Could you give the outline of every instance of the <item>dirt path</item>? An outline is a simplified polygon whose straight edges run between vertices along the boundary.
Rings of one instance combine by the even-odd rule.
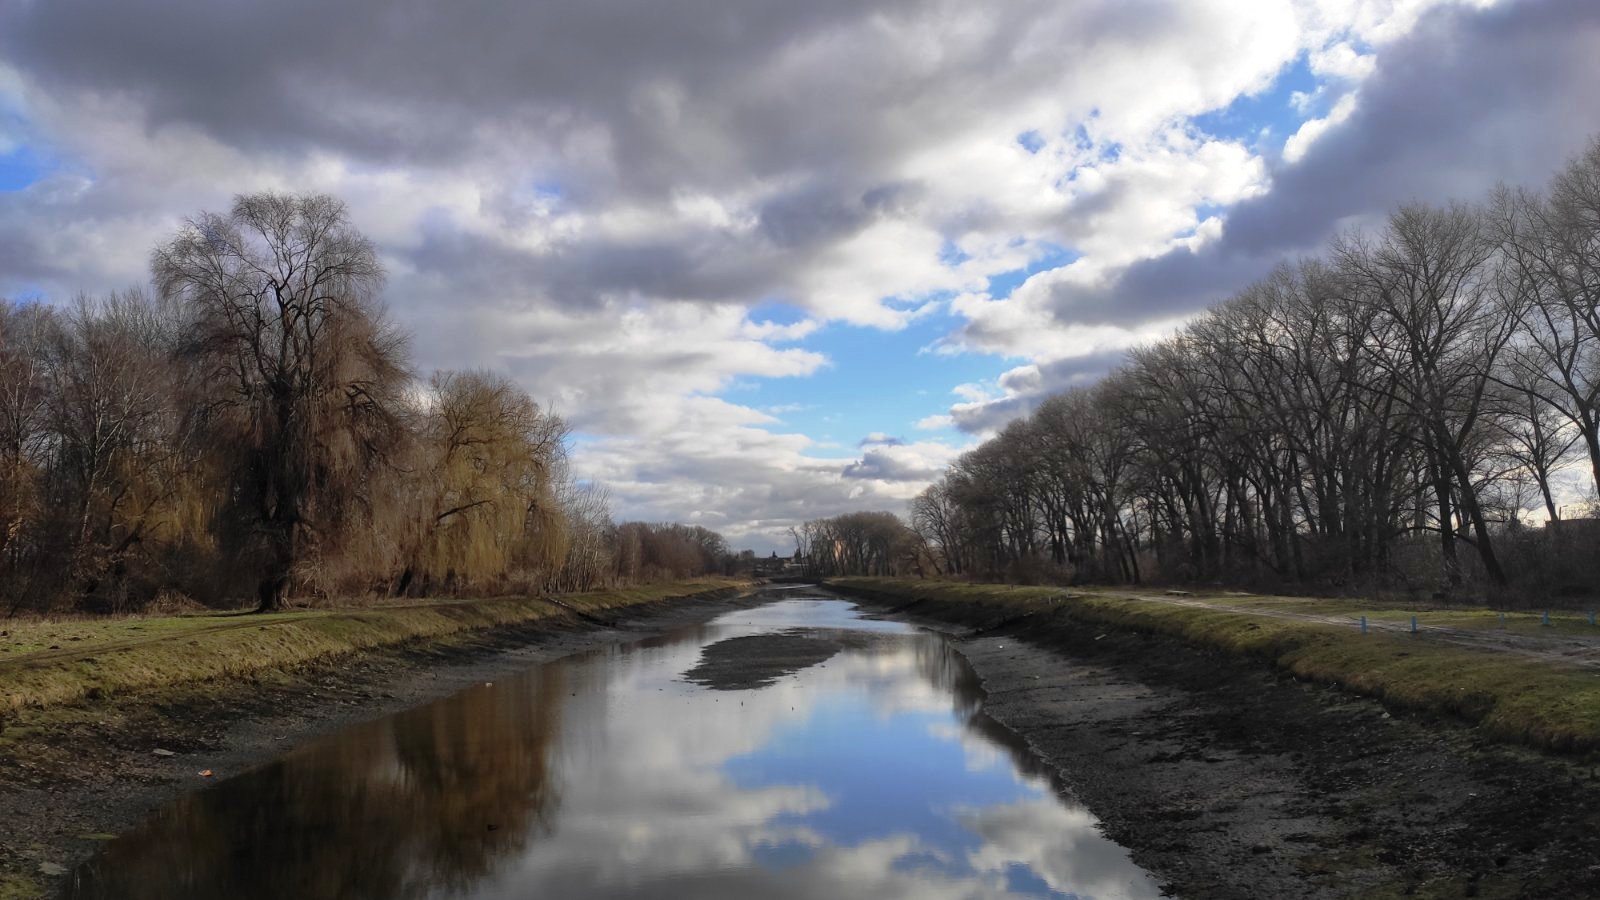
[[[1369,618],[1366,627],[1371,632],[1404,635],[1486,651],[1506,653],[1536,660],[1585,667],[1600,668],[1600,633],[1591,638],[1566,634],[1532,635],[1499,630],[1460,628],[1419,623],[1413,634],[1411,622],[1396,622]],[[1119,593],[1104,595],[1146,603],[1202,609],[1259,617],[1327,625],[1353,629],[1361,628],[1359,615],[1328,615],[1239,606],[1190,596]]]

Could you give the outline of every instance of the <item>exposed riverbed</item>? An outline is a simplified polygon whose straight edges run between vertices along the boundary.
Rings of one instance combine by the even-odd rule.
[[[981,714],[978,679],[945,637],[910,625],[867,618],[850,603],[802,588],[771,604],[729,612],[708,623],[535,666],[426,705],[340,731],[180,801],[109,845],[70,879],[70,897],[596,897],[771,898],[1073,896],[1136,900],[1161,896],[1155,881],[1101,833],[1092,814],[1059,794],[1027,755]]]
[[[805,587],[654,605],[606,621],[590,618],[487,632],[470,640],[376,653],[291,674],[104,701],[65,715],[55,727],[0,747],[0,852],[43,871],[67,862],[69,896],[183,897],[882,896],[978,897],[1005,894],[1208,898],[1600,897],[1600,779],[1592,763],[1487,743],[1461,725],[1386,713],[1381,705],[1163,637],[1085,625],[1064,614],[1002,621],[965,606],[783,602],[837,596]]]

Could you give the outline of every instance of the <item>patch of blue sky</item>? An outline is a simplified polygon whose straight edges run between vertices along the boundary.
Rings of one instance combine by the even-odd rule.
[[[1294,104],[1294,94],[1314,94],[1318,86],[1317,78],[1310,70],[1308,58],[1303,54],[1280,70],[1268,86],[1256,94],[1238,96],[1226,107],[1196,117],[1191,121],[1199,131],[1216,138],[1254,144],[1265,129],[1280,141],[1291,135],[1308,116]]]
[[[950,267],[958,266],[970,259],[970,255],[965,252],[956,244],[952,241],[946,240],[941,248],[939,258],[941,263]]]
[[[532,178],[524,181],[519,188],[519,193],[531,203],[545,209],[556,210],[562,207],[569,199],[569,193],[559,182],[545,178]]]
[[[0,296],[4,296],[14,304],[45,304],[50,302],[45,286],[37,282],[29,281],[24,281],[11,285],[0,282]]]
[[[803,309],[781,300],[769,299],[754,305],[746,314],[746,318],[752,322],[759,324],[792,325],[806,319],[807,315]]]
[[[833,323],[798,341],[777,345],[819,352],[828,357],[830,363],[809,376],[764,378],[745,376],[716,394],[726,401],[766,413],[776,420],[764,427],[774,433],[802,433],[819,442],[809,454],[821,458],[857,458],[861,439],[874,432],[887,432],[908,441],[939,440],[962,445],[970,438],[951,428],[917,429],[919,420],[946,413],[956,398],[949,390],[959,383],[991,380],[1007,367],[992,357],[974,354],[942,355],[927,350],[964,321],[941,307],[897,332]],[[756,305],[747,316],[757,324],[790,325],[808,318],[803,310],[777,300]],[[577,431],[570,440],[576,454],[600,439],[594,435]]]
[[[1009,894],[1019,896],[1046,896],[1057,897],[1064,896],[1079,900],[1078,894],[1063,895],[1053,890],[1047,881],[1031,868],[1021,863],[1012,863],[1005,869],[1006,881],[1006,889]],[[1083,898],[1083,900],[1092,900],[1092,898]]]
[[[923,352],[960,325],[963,320],[941,308],[894,332],[834,323],[807,337],[799,346],[826,355],[831,363],[804,378],[744,379],[722,395],[727,401],[765,411],[779,419],[766,428],[777,433],[803,432],[820,443],[812,454],[821,457],[854,456],[858,442],[869,433],[886,432],[910,441],[937,439],[965,443],[965,438],[951,430],[918,430],[915,423],[928,417],[945,414],[956,398],[948,392],[958,383],[992,379],[1003,369],[994,358],[974,354],[948,355]],[[754,320],[784,322],[781,317]]]
[[[600,440],[592,435],[585,432],[573,432],[568,438],[569,452],[577,453],[594,446]],[[561,411],[557,409],[555,413],[560,416]]]
[[[881,431],[909,441],[936,440],[963,445],[969,438],[952,428],[917,428],[918,422],[946,414],[956,398],[950,392],[957,384],[990,382],[1016,363],[982,354],[940,354],[931,349],[965,321],[941,305],[897,332],[838,324],[828,325],[806,338],[800,345],[828,356],[830,364],[806,378],[742,379],[721,395],[729,401],[764,411],[780,420],[767,428],[774,432],[803,432],[819,442],[812,455],[827,457],[851,454],[865,435]],[[1033,275],[1071,263],[1080,255],[1066,248],[1048,243],[1025,267],[990,277],[987,288],[991,297],[1004,298]],[[785,325],[804,320],[804,311],[783,302],[770,301],[758,305],[748,314],[752,322]],[[953,257],[961,252],[951,243],[945,250]]]
[[[1009,765],[972,767],[962,743],[952,737],[935,737],[937,725],[953,724],[949,713],[903,712],[885,716],[866,695],[847,695],[835,698],[802,721],[779,727],[763,747],[724,763],[723,772],[738,786],[745,789],[782,785],[806,785],[831,799],[825,808],[782,817],[782,824],[803,825],[838,846],[852,846],[897,834],[911,833],[922,846],[937,849],[949,860],[961,860],[982,841],[958,820],[955,811],[1005,805],[1042,797],[1041,789],[1020,779]]]
[[[1013,290],[1035,274],[1064,266],[1076,260],[1081,255],[1057,244],[1042,244],[1040,253],[1025,267],[991,276],[988,280],[988,292],[990,296],[998,299],[1008,297]]]
[[[809,862],[814,856],[814,848],[806,843],[795,841],[756,844],[751,851],[752,858],[764,869],[775,870],[794,868]]]
[[[0,192],[12,192],[25,189],[43,177],[49,171],[49,161],[27,144],[21,144],[4,153],[0,153]]]
[[[1090,125],[1099,114],[1098,109],[1092,109],[1087,121],[1079,122],[1071,131],[1074,147],[1080,152],[1087,152],[1093,149],[1096,144]]]

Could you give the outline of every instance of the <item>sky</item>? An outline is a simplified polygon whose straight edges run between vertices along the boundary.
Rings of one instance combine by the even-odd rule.
[[[1129,347],[1159,338],[1284,260],[1316,252],[1331,235],[1375,221],[1396,204],[1478,198],[1497,183],[1538,185],[1600,130],[1600,5],[1590,0],[788,0],[475,0],[459,3],[285,0],[0,0],[0,297],[51,302],[148,283],[149,252],[191,216],[257,190],[336,194],[382,254],[390,313],[412,333],[417,367],[503,371],[573,425],[576,471],[608,487],[617,518],[700,523],[761,552],[788,549],[787,528],[810,518],[869,508],[898,511],[952,460],[1054,391],[1103,376]]]

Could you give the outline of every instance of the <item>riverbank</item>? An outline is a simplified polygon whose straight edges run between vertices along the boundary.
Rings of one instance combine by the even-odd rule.
[[[1426,611],[1367,610],[1348,602],[1265,598],[1236,594],[1209,597],[1183,592],[1161,597],[1120,590],[1072,589],[843,577],[829,582],[830,586],[959,624],[982,628],[1024,621],[1058,626],[1064,624],[1166,636],[1187,644],[1379,700],[1392,710],[1447,715],[1472,725],[1489,738],[1557,752],[1587,754],[1600,751],[1600,629],[1584,628],[1579,616],[1560,617],[1545,629],[1530,615],[1497,629],[1494,614],[1448,610]],[[1369,617],[1365,632],[1357,621],[1360,614]],[[1409,631],[1412,616],[1420,631]]]
[[[1374,698],[1298,676],[1282,657],[1323,659],[1339,652],[1339,640],[1298,622],[1233,621],[1233,613],[1096,598],[1065,600],[1062,590],[839,579],[829,585],[893,615],[950,632],[984,683],[986,713],[1017,734],[1102,821],[1105,832],[1183,898],[1600,897],[1600,784],[1591,757],[1538,751],[1500,738],[1449,709],[1400,704],[1389,710]],[[1399,637],[1368,634],[1367,638],[1404,643]],[[1473,683],[1475,672],[1458,671],[1462,683]]]
[[[11,650],[0,662],[0,697],[6,698],[0,732],[0,900],[46,896],[63,873],[107,839],[177,795],[271,758],[293,745],[351,722],[381,716],[542,661],[598,645],[639,639],[726,612],[749,585],[740,579],[707,579],[621,591],[551,597],[401,604],[361,609],[300,611],[264,616],[205,616],[29,623],[0,637]]]

